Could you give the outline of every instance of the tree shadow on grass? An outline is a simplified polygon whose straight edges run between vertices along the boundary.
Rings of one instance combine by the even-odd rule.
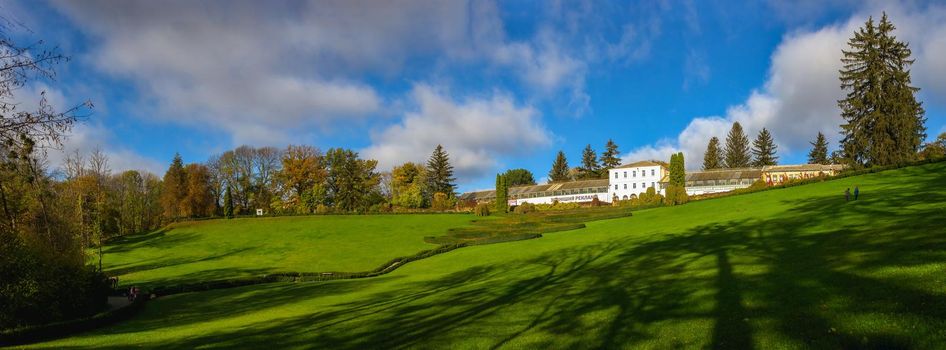
[[[132,251],[145,246],[164,247],[169,247],[193,241],[197,239],[199,235],[192,232],[184,232],[168,235],[168,231],[172,230],[167,227],[149,233],[125,236],[109,241],[103,249],[103,253],[120,253]]]
[[[106,269],[107,274],[115,276],[119,276],[131,273],[158,269],[217,260],[237,255],[256,249],[256,247],[244,247],[213,255],[200,257],[192,257],[188,258],[180,257],[156,260],[152,259],[145,262],[119,265]],[[209,280],[214,279],[212,271],[202,271],[194,274],[202,280]],[[176,281],[186,281],[191,280],[183,276],[174,276],[172,279]],[[152,281],[152,283],[163,282],[167,282],[162,280],[160,281]],[[259,269],[259,271],[265,271],[265,269]]]

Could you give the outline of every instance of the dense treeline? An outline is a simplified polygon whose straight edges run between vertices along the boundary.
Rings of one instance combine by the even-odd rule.
[[[244,146],[211,157],[206,164],[191,163],[185,166],[179,154],[175,156],[163,178],[162,206],[166,219],[171,220],[219,216],[255,215],[258,209],[267,214],[355,213],[383,212],[401,209],[425,209],[445,210],[455,207],[456,198],[453,169],[446,151],[438,144],[426,166],[411,162],[396,166],[389,172],[378,172],[376,160],[362,159],[356,151],[335,147],[323,153],[317,148],[305,145],[291,145],[284,149]]]

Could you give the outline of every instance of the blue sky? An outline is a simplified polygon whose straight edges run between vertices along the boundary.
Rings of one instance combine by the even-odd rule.
[[[672,151],[685,151],[689,168],[698,168],[708,138],[723,137],[732,121],[741,121],[752,135],[764,126],[774,133],[782,163],[803,163],[809,142],[820,131],[837,141],[838,59],[848,37],[868,16],[887,11],[898,28],[897,36],[911,44],[916,60],[913,77],[926,108],[930,138],[946,129],[946,6],[937,3],[840,1],[756,2],[661,1],[657,2],[553,1],[494,2],[495,1],[341,1],[268,3],[208,1],[198,2],[91,1],[0,2],[0,11],[19,22],[16,38],[26,41],[44,39],[74,58],[59,68],[56,81],[39,81],[21,90],[17,97],[27,101],[44,89],[56,104],[65,107],[91,99],[97,108],[66,143],[66,152],[102,147],[111,158],[113,171],[136,168],[161,174],[176,151],[188,162],[202,162],[212,155],[240,145],[271,146],[305,143],[321,148],[346,147],[378,160],[382,171],[405,161],[424,161],[436,144],[443,144],[454,159],[461,191],[491,187],[496,172],[521,166],[544,178],[557,151],[563,149],[574,167],[586,143],[600,152],[609,137],[619,144],[624,160],[667,159]],[[52,152],[49,162],[56,167],[63,156]]]

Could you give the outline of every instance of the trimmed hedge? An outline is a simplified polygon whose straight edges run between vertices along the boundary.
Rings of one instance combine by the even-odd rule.
[[[141,298],[127,306],[99,313],[89,317],[37,326],[33,326],[9,330],[0,332],[0,346],[11,346],[39,342],[64,337],[76,333],[83,332],[113,324],[130,318],[137,314],[144,306],[147,300],[146,298]]]

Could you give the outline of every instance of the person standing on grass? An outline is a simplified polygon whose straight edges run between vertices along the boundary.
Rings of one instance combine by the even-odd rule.
[[[855,186],[854,193],[854,200],[857,200],[859,195],[859,187],[857,186]]]
[[[845,200],[848,201],[850,200],[850,188],[847,188],[844,193],[845,197]]]

